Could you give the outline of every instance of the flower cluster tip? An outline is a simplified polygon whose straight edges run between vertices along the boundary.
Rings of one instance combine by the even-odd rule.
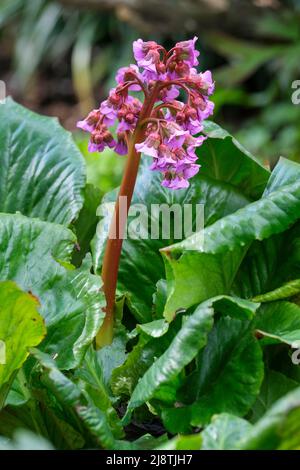
[[[102,152],[106,147],[113,148],[119,155],[127,155],[130,139],[134,138],[138,126],[144,126],[143,141],[134,143],[136,151],[152,157],[151,170],[162,172],[162,185],[172,189],[181,189],[189,186],[189,179],[199,171],[200,166],[197,162],[196,148],[201,146],[206,137],[199,135],[203,129],[203,121],[213,113],[214,105],[209,98],[214,90],[214,84],[210,70],[199,74],[197,70],[199,52],[195,47],[197,38],[190,40],[179,42],[169,51],[154,41],[135,40],[133,44],[133,51],[136,64],[120,68],[116,75],[116,87],[110,91],[107,99],[101,103],[99,109],[93,110],[83,121],[79,121],[77,126],[90,133],[89,152]],[[184,102],[178,99],[181,92],[187,97]],[[143,103],[138,97],[142,92],[143,96]],[[136,97],[132,93],[140,92]],[[115,132],[113,130],[117,124]]]

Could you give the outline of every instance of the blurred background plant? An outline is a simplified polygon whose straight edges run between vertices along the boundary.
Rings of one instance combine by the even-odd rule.
[[[137,37],[156,39],[168,46],[175,41],[198,35],[202,59],[201,64],[202,71],[210,67],[213,71],[217,86],[214,98],[216,109],[214,119],[237,136],[246,147],[261,159],[273,165],[280,155],[300,161],[300,105],[294,105],[291,100],[293,81],[300,78],[300,2],[295,0],[147,0],[32,0],[0,0],[0,79],[5,81],[9,92],[20,102],[32,109],[45,114],[58,116],[64,126],[72,131],[87,161],[88,169],[88,181],[98,186],[103,193],[118,184],[125,159],[108,151],[103,155],[88,155],[86,137],[75,131],[75,123],[102,99],[112,84],[116,69],[131,62],[131,42]]]

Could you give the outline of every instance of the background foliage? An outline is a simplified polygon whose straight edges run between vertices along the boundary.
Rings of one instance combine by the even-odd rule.
[[[155,12],[155,0],[148,2],[139,1],[73,0],[34,0],[30,2],[23,0],[2,0],[0,7],[0,49],[1,79],[6,81],[10,94],[32,109],[50,115],[58,116],[66,128],[74,131],[76,120],[84,115],[104,97],[113,80],[115,69],[131,61],[131,41],[138,36],[156,39],[168,45],[174,41],[196,34],[199,38],[199,47],[202,53],[201,68],[212,68],[217,87],[214,97],[216,108],[214,119],[236,135],[246,147],[264,161],[269,160],[273,166],[281,155],[299,161],[300,121],[300,107],[291,103],[292,82],[300,78],[300,17],[299,2],[291,0],[259,2],[253,1],[205,2],[201,0],[178,2],[166,0],[159,2],[159,16]],[[87,156],[89,181],[104,190],[114,188],[119,181],[123,163],[122,159],[113,157],[109,152],[100,160],[93,156]],[[79,146],[86,155],[86,143],[79,135]],[[243,20],[235,13],[237,8],[243,13]]]

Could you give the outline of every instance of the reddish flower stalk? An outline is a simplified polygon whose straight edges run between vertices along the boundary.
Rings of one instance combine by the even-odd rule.
[[[116,152],[122,155],[129,154],[114,212],[105,251],[102,269],[102,275],[106,300],[105,319],[97,337],[98,347],[111,343],[113,335],[115,296],[122,243],[129,209],[137,176],[141,153],[151,156],[154,160],[150,168],[163,174],[162,185],[171,189],[181,189],[189,186],[188,180],[199,171],[195,149],[203,143],[205,136],[194,136],[202,131],[202,123],[213,111],[213,104],[208,98],[213,91],[214,86],[210,72],[198,73],[196,69],[199,53],[195,48],[196,37],[192,40],[178,43],[168,52],[154,41],[144,42],[140,39],[134,42],[133,49],[137,65],[121,68],[116,75],[117,87],[110,91],[108,99],[101,103],[100,108],[91,112],[84,121],[78,122],[78,127],[91,133],[89,150],[102,152],[105,147],[114,148]],[[140,90],[144,95],[144,102],[128,94]],[[126,196],[126,214],[121,217],[120,202]],[[187,102],[183,103],[177,100],[181,89],[187,94]],[[109,128],[117,121],[116,140]]]
[[[126,221],[125,217],[120,217],[120,197],[126,197],[126,215],[127,217],[131,202],[138,171],[140,159],[140,154],[135,150],[135,145],[142,141],[144,134],[142,121],[150,115],[154,104],[157,98],[158,89],[155,87],[149,100],[144,103],[136,129],[132,136],[128,150],[128,157],[112,220],[110,228],[104,256],[102,271],[102,277],[106,299],[105,318],[102,326],[97,336],[97,347],[101,347],[111,343],[113,336],[114,317],[115,295],[117,284],[118,272]]]

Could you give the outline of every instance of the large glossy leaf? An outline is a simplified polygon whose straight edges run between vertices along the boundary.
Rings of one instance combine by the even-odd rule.
[[[189,204],[194,207],[192,230],[195,230],[195,204],[203,204],[204,216],[204,222],[206,226],[244,206],[262,194],[270,173],[264,168],[224,130],[212,123],[206,123],[205,132],[209,137],[199,151],[199,162],[202,166],[201,171],[191,180],[189,189],[174,191],[161,187],[161,176],[156,172],[149,171],[150,161],[146,156],[142,158],[132,203],[132,214],[129,218],[129,226],[132,226],[133,221],[141,212],[142,207],[147,210],[146,217],[140,219],[140,231],[145,233],[149,237],[135,239],[131,238],[124,240],[119,274],[119,291],[127,293],[127,297],[138,322],[146,322],[151,320],[152,300],[156,288],[156,284],[164,275],[163,262],[159,253],[159,249],[184,238],[187,234],[177,234],[172,227],[170,235],[161,236],[162,220],[154,205],[169,207],[178,204],[180,209]],[[103,229],[105,225],[102,220],[99,224],[94,242],[94,265],[96,270],[100,270],[106,237]],[[151,238],[149,228],[156,224],[160,227],[158,239]],[[107,203],[115,201],[116,191],[110,194],[103,200]],[[106,225],[110,224],[108,216]]]
[[[165,310],[165,315],[171,315],[179,308],[185,308],[204,300],[209,297],[229,292],[238,269],[245,254],[251,243],[256,240],[262,240],[283,232],[299,219],[300,213],[300,184],[298,180],[268,193],[260,200],[252,203],[230,215],[224,217],[202,231],[177,244],[162,250],[166,265],[167,277],[169,284],[169,296]]]
[[[168,348],[154,363],[140,380],[133,392],[129,402],[126,415],[124,420],[128,422],[131,412],[136,408],[152,398],[158,388],[174,379],[187,364],[191,362],[198,352],[206,343],[208,333],[212,327],[213,323],[213,308],[210,306],[200,306],[196,310],[183,324],[181,329]]]
[[[46,387],[56,398],[65,412],[70,411],[77,416],[77,428],[82,431],[87,442],[91,439],[100,446],[106,449],[110,449],[114,448],[115,442],[115,436],[120,437],[120,433],[121,427],[117,425],[117,417],[115,412],[111,407],[107,408],[107,397],[102,390],[98,398],[93,392],[90,396],[89,392],[99,390],[99,379],[98,375],[94,376],[96,368],[91,363],[87,370],[82,375],[83,384],[77,384],[61,372],[58,369],[55,362],[47,355],[37,350],[33,350],[32,353],[39,362],[42,368],[42,372],[39,377],[41,387]],[[84,431],[78,424],[78,419],[82,424]]]
[[[202,438],[202,443],[201,450],[235,450],[238,448],[239,442],[243,438],[248,434],[251,428],[251,424],[247,421],[236,416],[227,413],[223,413],[212,418],[212,421],[201,434]]]
[[[174,336],[174,332],[169,330],[166,335],[167,329],[160,329],[160,337],[154,337],[150,333],[149,335],[150,329],[152,334],[158,331],[157,328],[153,330],[153,322],[143,324],[143,328],[141,330],[139,324],[137,329],[141,332],[137,343],[127,355],[126,360],[123,364],[113,370],[111,377],[111,387],[115,396],[121,396],[130,397],[141,378],[157,358],[163,354],[170,344]]]
[[[0,211],[8,213],[20,212],[31,217],[38,217],[44,220],[69,225],[72,220],[76,218],[83,202],[82,191],[85,184],[85,169],[83,157],[72,140],[71,135],[61,127],[56,119],[40,116],[24,108],[9,98],[0,108],[0,163],[1,167],[0,178]]]
[[[275,300],[275,296],[279,298],[293,293],[296,288],[296,283],[286,284],[289,281],[297,280],[300,276],[299,262],[300,258],[300,226],[298,222],[290,229],[283,233],[261,241],[257,241],[253,243],[243,260],[234,282],[233,290],[237,295],[250,298],[255,296],[257,301],[262,301]],[[272,192],[277,190],[282,186],[289,185],[299,181],[300,175],[300,165],[287,159],[281,158],[272,173],[264,194],[266,196]],[[265,293],[267,297],[259,297]],[[278,290],[282,287],[284,290]]]
[[[255,296],[253,300],[255,301],[264,303],[265,302],[270,302],[278,300],[285,299],[292,297],[300,293],[300,280],[298,279],[291,281],[287,282],[283,285],[269,292]]]
[[[240,445],[240,448],[250,450],[300,450],[300,388],[298,387],[276,402],[270,409],[252,428],[247,436],[245,437]]]
[[[81,449],[85,444],[85,437],[81,434],[76,422],[73,418],[72,413],[68,410],[64,411],[62,407],[48,389],[42,386],[40,379],[40,367],[38,367],[38,373],[34,373],[36,368],[32,368],[34,362],[31,360],[24,364],[23,368],[19,372],[13,386],[14,394],[11,389],[6,401],[4,410],[0,413],[0,434],[10,438],[14,437],[15,429],[24,429],[36,432],[50,440],[54,447],[61,449]],[[18,397],[16,394],[16,380],[18,384]],[[20,396],[24,399],[20,400]]]
[[[239,143],[233,136],[216,124],[210,121],[204,121],[204,133],[208,138],[198,151],[199,161],[202,165],[201,172],[214,180],[226,183],[239,189],[245,195],[253,199],[257,199],[262,195],[268,180],[270,174],[268,170],[261,165],[258,160]]]
[[[127,331],[123,325],[117,325],[117,328],[115,328],[112,344],[106,346],[97,351],[97,356],[101,366],[103,377],[104,383],[109,386],[112,376],[113,371],[119,367],[125,362],[126,358],[126,345],[128,340]]]
[[[1,246],[0,259],[0,278],[16,281],[25,291],[31,291],[39,300],[41,305],[39,311],[46,321],[47,329],[47,336],[42,346],[46,351],[55,355],[59,366],[66,369],[73,367],[81,361],[87,347],[93,340],[103,320],[102,308],[104,304],[103,295],[100,291],[101,285],[100,277],[90,274],[90,264],[87,260],[79,270],[75,270],[69,263],[75,240],[73,233],[62,226],[45,222],[20,215],[0,214],[0,242]]]
[[[24,292],[13,282],[7,281],[5,282],[0,282],[0,344],[1,349],[0,372],[0,407],[2,406],[6,394],[5,385],[9,384],[15,373],[22,365],[28,356],[29,352],[29,348],[36,346],[40,343],[46,334],[46,330],[43,319],[38,312],[38,301],[29,294]]]
[[[161,446],[168,442],[168,438],[167,434],[163,434],[158,437],[154,437],[150,434],[145,434],[140,437],[134,441],[128,441],[124,440],[120,441],[116,441],[115,450],[121,451],[123,450],[128,451],[145,450],[156,449],[161,448]]]
[[[276,300],[276,297],[281,298],[292,295],[297,283],[288,284],[300,278],[300,226],[299,221],[293,226],[282,233],[261,241],[255,241],[246,254],[242,262],[232,285],[232,292],[239,296],[244,297],[263,302],[270,300]]]
[[[267,185],[264,192],[265,196],[278,189],[283,186],[291,184],[297,182],[300,176],[300,165],[295,162],[282,157],[281,157],[278,162],[271,174]]]
[[[193,314],[185,319],[181,328],[172,341],[164,353],[156,360],[139,381],[133,391],[128,407],[128,415],[135,408],[154,397],[164,400],[164,393],[160,391],[160,387],[166,386],[175,379],[184,368],[188,364],[195,358],[198,353],[205,345],[207,341],[208,334],[212,327],[213,323],[213,315],[215,311],[225,315],[232,314],[233,317],[244,318],[239,322],[248,324],[248,319],[252,317],[259,305],[236,298],[224,297],[216,297],[198,306]],[[144,351],[142,343],[137,345],[138,355],[142,355]]]
[[[77,380],[79,377],[84,385],[85,390],[93,401],[96,407],[105,413],[108,422],[111,429],[113,430],[115,437],[119,438],[123,437],[123,430],[117,413],[113,407],[109,395],[109,390],[105,383],[102,368],[96,352],[90,347],[85,356],[82,366],[76,370],[75,377]]]
[[[162,451],[167,450],[173,450],[177,451],[188,450],[188,451],[193,450],[200,450],[202,441],[202,437],[200,433],[196,434],[190,435],[183,436],[185,435],[179,435],[172,439],[164,443],[155,449]]]
[[[294,303],[282,301],[265,304],[261,307],[259,314],[256,319],[255,326],[258,332],[265,337],[270,339],[274,342],[282,342],[291,345],[296,344],[300,344],[300,307]]]
[[[54,450],[54,449],[50,442],[40,436],[32,432],[23,430],[17,430],[14,435],[14,439],[10,440],[0,436],[0,450],[21,451],[35,450],[44,451]]]
[[[192,390],[190,394],[195,400],[192,404],[181,408],[164,409],[163,417],[167,428],[179,432],[189,429],[189,425],[198,426],[209,423],[211,417],[218,413],[230,413],[240,416],[244,416],[253,404],[259,392],[263,376],[263,368],[262,351],[252,332],[249,322],[228,317],[221,317],[216,323],[208,337],[207,345],[200,353],[197,359],[198,368],[190,378],[189,386]],[[181,399],[185,398],[183,393]]]
[[[288,393],[299,386],[299,383],[283,374],[279,372],[266,368],[264,378],[259,395],[251,410],[250,418],[251,422],[255,422],[262,417],[275,402],[286,395]]]
[[[73,264],[79,266],[88,251],[90,251],[90,242],[94,236],[98,221],[97,213],[97,209],[100,203],[102,195],[100,189],[89,184],[85,187],[84,194],[84,204],[74,225],[74,229],[77,239],[76,249],[73,255],[72,260]]]

